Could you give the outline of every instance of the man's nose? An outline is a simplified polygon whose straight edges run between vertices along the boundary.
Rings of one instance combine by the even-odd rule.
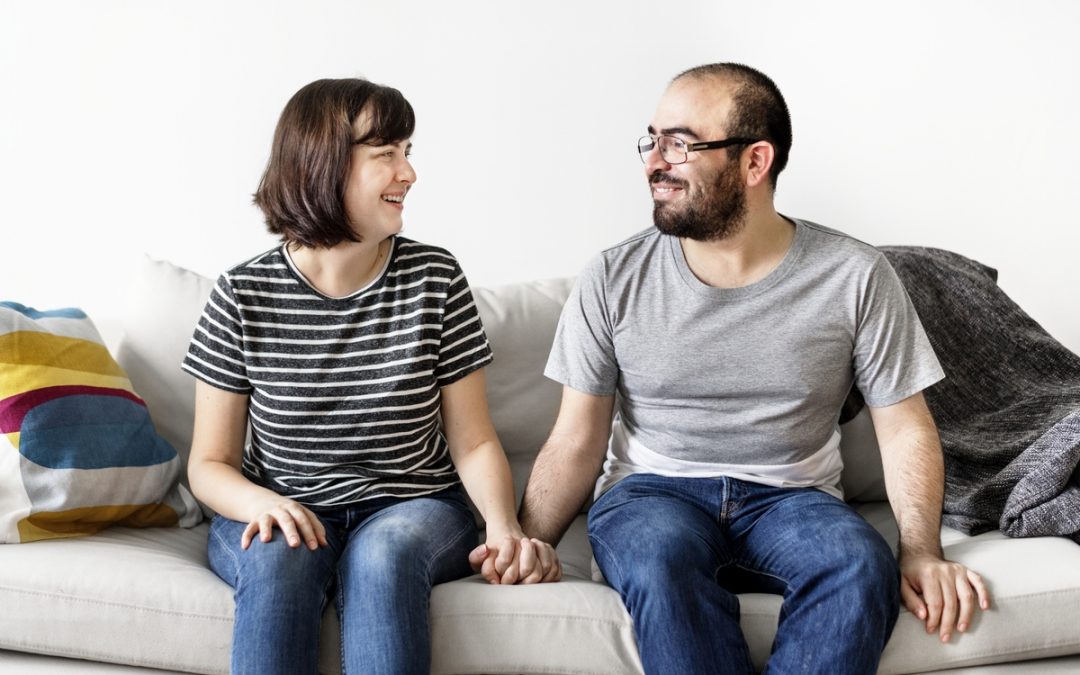
[[[668,171],[672,165],[665,160],[662,155],[658,141],[649,152],[644,155],[644,167],[647,176],[651,176],[655,173]]]

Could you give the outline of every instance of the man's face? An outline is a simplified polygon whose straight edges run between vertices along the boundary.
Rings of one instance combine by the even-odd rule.
[[[665,234],[702,241],[712,241],[726,238],[739,231],[744,223],[747,209],[743,172],[739,161],[730,159],[725,149],[690,152],[685,163],[672,164],[663,159],[657,148],[646,157],[645,169],[654,202],[654,224]],[[650,135],[670,135],[689,142],[720,140],[727,138],[724,122],[732,105],[727,85],[713,78],[688,78],[672,83],[661,99],[649,130]]]

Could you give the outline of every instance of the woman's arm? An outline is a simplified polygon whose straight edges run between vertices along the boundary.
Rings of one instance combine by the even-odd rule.
[[[188,466],[189,481],[194,495],[221,515],[232,520],[249,523],[242,536],[241,546],[246,550],[257,532],[263,542],[270,541],[275,524],[283,532],[290,546],[299,547],[302,538],[311,550],[326,544],[325,531],[320,521],[305,507],[272,491],[254,484],[242,475],[241,466],[247,423],[248,395],[228,392],[196,379],[196,398],[194,435]]]
[[[553,548],[547,543],[525,537],[516,516],[514,491],[508,462],[491,422],[487,405],[484,372],[480,369],[441,389],[441,410],[444,428],[452,459],[468,494],[485,519],[487,530],[487,554],[484,566],[484,575],[489,581],[501,583],[555,581],[561,578],[561,566]]]

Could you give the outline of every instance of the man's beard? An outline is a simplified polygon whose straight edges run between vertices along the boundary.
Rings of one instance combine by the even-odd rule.
[[[664,234],[700,241],[715,241],[729,237],[741,230],[744,224],[747,210],[745,193],[742,184],[740,167],[737,162],[729,162],[728,167],[719,173],[710,192],[690,201],[680,210],[668,203],[654,202],[653,221],[658,230]],[[655,172],[650,179],[650,183],[659,181],[677,184],[685,191],[690,187],[686,182],[669,175]]]

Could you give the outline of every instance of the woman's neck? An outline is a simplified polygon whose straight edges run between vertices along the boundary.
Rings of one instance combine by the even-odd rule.
[[[346,297],[370,284],[382,270],[391,248],[392,237],[376,242],[342,242],[330,248],[309,248],[296,243],[288,243],[288,250],[294,265],[313,287],[321,293],[330,297]]]

